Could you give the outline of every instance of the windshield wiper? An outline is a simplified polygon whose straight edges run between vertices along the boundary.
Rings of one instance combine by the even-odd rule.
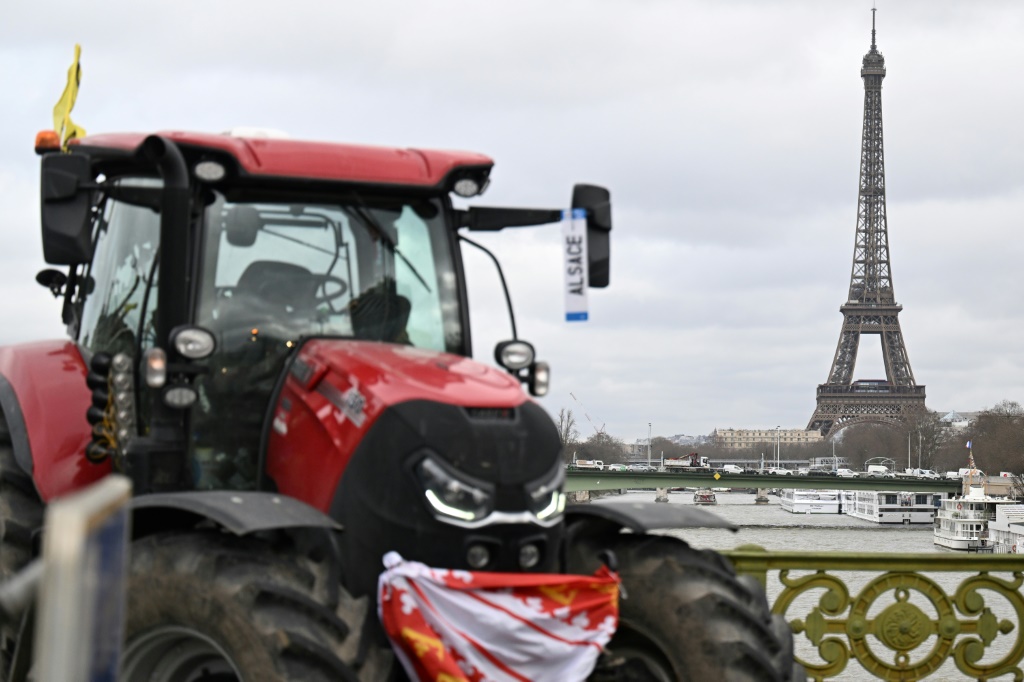
[[[332,256],[337,256],[336,252],[304,241],[300,239],[279,233],[274,231],[269,228],[264,228],[263,233],[274,236],[287,241],[302,245],[310,249]]]
[[[387,243],[390,248],[407,266],[428,292],[432,293],[431,288],[415,267],[401,252],[398,248],[396,240],[384,228],[368,208],[359,194],[353,192],[352,196],[359,205],[348,207],[358,217],[375,232],[380,239]]]

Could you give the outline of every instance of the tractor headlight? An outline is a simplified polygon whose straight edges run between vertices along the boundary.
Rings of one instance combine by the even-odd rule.
[[[205,358],[212,354],[216,347],[216,342],[212,333],[205,329],[198,327],[179,327],[171,332],[172,343],[179,354],[188,359],[196,360]]]
[[[441,520],[448,519],[463,522],[473,522],[486,518],[494,509],[494,486],[481,482],[470,481],[459,477],[430,457],[425,457],[415,467],[416,475],[423,487],[426,498],[431,507]]]
[[[541,521],[556,517],[564,511],[566,502],[566,497],[563,491],[564,477],[564,469],[560,466],[553,477],[539,483],[535,482],[527,487],[529,509]]]
[[[534,362],[535,356],[535,352],[533,346],[527,342],[519,340],[499,342],[495,349],[495,360],[504,368],[512,372],[517,372],[530,366]]]

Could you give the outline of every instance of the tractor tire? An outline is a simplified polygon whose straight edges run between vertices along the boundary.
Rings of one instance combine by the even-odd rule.
[[[325,560],[318,561],[295,550],[277,547],[262,539],[241,538],[219,531],[190,531],[148,536],[132,544],[124,647],[122,657],[122,682],[160,682],[185,681],[222,682],[343,681],[384,678],[384,673],[371,664],[356,674],[354,662],[359,655],[359,636],[367,610],[367,600],[353,600],[338,585]]]
[[[0,416],[0,582],[4,582],[24,567],[34,557],[33,544],[33,534],[43,526],[44,506],[37,493],[31,477],[22,470],[15,460],[6,425]],[[0,680],[6,680],[16,645],[18,633],[18,623],[4,622],[0,626]]]
[[[614,680],[670,682],[685,680],[720,680],[730,682],[805,681],[805,670],[793,660],[793,632],[782,617],[771,615],[763,590],[753,578],[737,577],[730,563],[714,552],[694,550],[677,538],[652,535],[624,534],[579,540],[569,547],[568,568],[571,573],[589,574],[601,566],[600,553],[609,549],[614,555],[623,590],[620,600],[619,627],[589,680],[607,682]]]

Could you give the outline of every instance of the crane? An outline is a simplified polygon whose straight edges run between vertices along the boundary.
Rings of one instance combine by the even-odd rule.
[[[570,395],[583,412],[587,420],[595,431],[595,434],[604,434],[605,424],[603,421],[600,428],[597,427],[587,412],[585,407],[579,399],[570,391]]]

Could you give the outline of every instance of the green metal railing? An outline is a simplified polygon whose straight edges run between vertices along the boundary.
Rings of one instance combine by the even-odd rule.
[[[753,575],[765,586],[772,601],[772,612],[785,615],[798,639],[797,660],[805,666],[810,680],[834,679],[854,661],[876,678],[887,680],[920,680],[932,675],[950,659],[961,676],[981,680],[1012,674],[1015,681],[1024,680],[1020,659],[1024,658],[1024,597],[1020,591],[1024,580],[1024,555],[770,552],[751,544],[722,553],[733,563],[739,573]],[[801,655],[809,649],[820,661]],[[769,582],[770,573],[778,582]]]
[[[960,493],[964,484],[959,480],[933,480],[910,478],[841,478],[829,476],[817,476],[734,474],[716,474],[703,472],[657,473],[648,473],[613,471],[577,471],[567,471],[565,488],[566,492],[639,488],[692,487],[757,488],[783,488],[904,491],[913,492],[937,492]]]

